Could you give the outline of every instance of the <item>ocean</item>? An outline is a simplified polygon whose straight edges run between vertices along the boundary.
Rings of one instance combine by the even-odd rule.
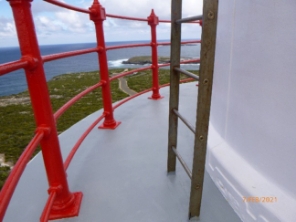
[[[45,63],[44,65],[47,82],[54,77],[63,74],[68,74],[78,72],[99,70],[97,52],[88,54],[62,59]],[[136,48],[132,48],[112,50],[108,51],[107,54],[109,69],[116,68],[138,68],[142,65],[122,64],[122,62],[127,60],[131,57],[136,56],[143,56],[151,54],[151,47],[138,47]],[[25,75],[23,70],[19,70],[0,77],[0,96],[6,96],[19,93],[25,91],[27,87]],[[77,44],[49,45],[40,46],[41,54],[46,55],[57,53],[83,49],[92,48],[96,46],[96,43],[81,43]],[[7,47],[5,48],[0,48],[0,64],[17,60],[20,58],[20,52],[18,47]],[[181,56],[188,58],[198,58],[200,53],[200,44],[191,44],[182,46],[181,51]],[[158,46],[158,56],[170,56],[170,46]],[[107,42],[106,45],[110,46],[126,44],[147,43],[147,41],[134,41],[132,42]],[[199,68],[198,64],[190,64],[186,65],[186,69],[195,70]]]

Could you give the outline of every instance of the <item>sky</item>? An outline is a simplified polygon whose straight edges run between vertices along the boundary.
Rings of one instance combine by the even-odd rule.
[[[39,44],[42,45],[95,42],[94,26],[88,15],[64,9],[50,4],[41,0],[34,0],[32,3],[32,11]],[[133,17],[147,18],[150,14],[152,8],[160,19],[170,19],[170,10],[171,0],[100,0],[101,5],[105,8],[107,14],[114,14]],[[150,28],[146,22],[138,22],[108,18],[104,22],[105,40],[108,42],[119,41],[150,40]],[[0,47],[18,46],[18,42],[11,9],[8,2],[4,0],[0,0]],[[182,12],[184,17],[199,15],[202,13],[202,4],[203,0],[183,0],[183,5]],[[182,30],[182,39],[193,39],[200,38],[201,29],[198,24],[183,25]],[[166,40],[170,39],[170,24],[160,24],[157,28],[157,38],[160,40]],[[92,1],[88,0],[59,0],[68,4],[87,9],[91,6]]]

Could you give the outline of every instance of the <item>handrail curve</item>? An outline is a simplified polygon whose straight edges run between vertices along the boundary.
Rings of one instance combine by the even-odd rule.
[[[23,69],[27,72],[30,68],[34,70],[38,64],[38,71],[43,69],[43,63],[55,60],[94,52],[98,53],[98,61],[100,68],[100,73],[101,77],[99,82],[79,93],[67,102],[52,115],[53,121],[57,121],[61,115],[80,99],[97,88],[102,87],[102,97],[106,98],[111,106],[111,110],[105,109],[106,104],[105,100],[103,105],[104,111],[86,130],[78,140],[68,155],[65,161],[61,163],[65,171],[67,170],[80,145],[95,126],[104,119],[103,127],[108,128],[111,119],[111,125],[118,125],[113,116],[113,111],[121,105],[147,92],[152,91],[151,99],[162,99],[159,93],[159,89],[170,84],[159,85],[158,78],[158,69],[169,65],[171,63],[158,64],[157,46],[161,46],[170,45],[170,42],[158,42],[156,38],[156,27],[159,23],[169,23],[172,21],[158,19],[153,10],[149,17],[145,18],[139,18],[109,14],[105,14],[105,10],[100,4],[98,0],[94,0],[94,2],[90,9],[85,9],[77,7],[55,0],[43,0],[47,2],[63,8],[90,15],[90,19],[94,21],[97,35],[97,47],[54,54],[44,56],[40,56],[40,49],[37,45],[33,54],[23,55],[21,59],[0,65],[0,76],[4,75],[16,70]],[[147,22],[151,29],[151,43],[119,45],[113,46],[105,46],[103,27],[103,22],[106,17],[112,18]],[[0,193],[0,221],[2,221],[11,198],[18,182],[28,162],[36,149],[38,145],[42,144],[43,139],[49,135],[51,138],[57,136],[56,130],[52,124],[52,128],[46,127],[37,124],[35,135],[29,143],[16,163],[5,183]],[[120,73],[113,77],[108,76],[108,68],[106,60],[106,51],[134,47],[151,47],[152,63],[150,66],[135,69],[125,72]],[[143,91],[122,100],[113,105],[111,95],[110,82],[119,78],[144,70],[151,70],[152,74],[153,84],[152,88]],[[54,191],[55,187],[50,185],[49,190],[49,198],[40,219],[42,221],[48,221],[51,214],[51,209],[55,204],[55,200],[61,198],[58,191]],[[34,45],[35,34],[33,19],[27,17],[31,19],[20,22],[16,22],[16,25],[19,38],[22,38],[22,30],[29,29],[26,33],[28,39],[32,40]],[[21,4],[28,0],[21,0],[13,5],[11,5],[14,11],[15,21],[24,19],[23,14],[30,14],[30,3],[26,4]],[[60,191],[67,193],[64,196],[70,195],[71,198],[78,197],[76,208],[79,210],[82,192],[72,193],[68,191]],[[180,62],[184,64],[189,63],[200,63],[199,59],[191,59]],[[188,41],[183,41],[182,44],[191,44],[200,43],[200,40],[192,40]],[[26,50],[34,50],[27,46],[26,41],[22,41],[19,47],[26,47]],[[35,94],[39,92],[29,88],[30,94]],[[42,93],[48,93],[44,95],[49,98],[48,90],[43,90]],[[52,172],[47,172],[47,175],[50,181]],[[66,186],[67,184],[67,178],[62,178]],[[70,217],[74,215],[68,215],[62,214],[61,218],[66,216]],[[37,114],[43,110],[39,109],[35,114],[35,119]],[[197,23],[201,24],[201,20],[189,23]],[[180,82],[187,81],[192,79],[185,79]],[[66,206],[60,210],[63,212]],[[45,75],[42,70],[41,75]],[[18,9],[15,5],[19,4]],[[42,155],[49,155],[49,151],[48,153]]]
[[[79,12],[83,13],[90,14],[91,12],[92,11],[81,8],[70,5],[59,1],[53,0],[43,0],[46,2],[50,3],[54,5],[59,6],[63,8]]]

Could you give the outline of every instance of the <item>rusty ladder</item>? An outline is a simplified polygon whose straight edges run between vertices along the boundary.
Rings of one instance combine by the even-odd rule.
[[[218,0],[204,0],[203,9],[203,16],[197,16],[186,18],[182,18],[182,0],[172,0],[171,13],[171,55],[170,78],[170,91],[169,114],[168,149],[167,172],[174,172],[176,167],[176,159],[178,159],[191,179],[191,187],[189,209],[189,219],[195,217],[199,217],[201,204],[204,177],[208,131],[210,110],[214,64],[216,39],[217,16],[218,8]],[[180,68],[181,34],[181,23],[194,21],[202,19],[202,38],[200,58],[200,69],[199,76]],[[195,129],[190,124],[178,111],[179,101],[179,90],[180,72],[199,81],[198,96],[196,119],[196,124]],[[177,150],[178,117],[184,122],[195,135],[194,150],[192,172],[181,157]]]

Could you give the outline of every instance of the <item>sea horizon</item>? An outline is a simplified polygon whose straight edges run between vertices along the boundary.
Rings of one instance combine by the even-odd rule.
[[[44,68],[47,82],[58,75],[99,70],[97,53],[90,53],[88,54],[80,55],[48,62],[44,64]],[[126,68],[133,69],[141,67],[144,65],[125,64],[121,63],[132,57],[137,56],[144,56],[151,55],[151,49],[150,45],[145,47],[127,48],[107,51],[107,56],[109,69],[121,68],[125,69]],[[0,76],[0,96],[7,96],[19,93],[27,90],[27,85],[25,75],[23,70],[18,70],[5,75]],[[48,45],[41,45],[40,50],[42,55],[47,55],[90,48],[96,47],[97,43],[93,42],[94,43],[83,43]],[[0,57],[0,64],[17,60],[21,57],[20,51],[18,46],[14,47],[10,47],[0,48],[0,55],[6,55]],[[198,44],[188,47],[182,47],[182,52],[181,56],[189,58],[198,58],[199,54],[200,46]],[[114,41],[106,42],[106,46],[111,46],[125,44],[147,43],[151,40],[138,40],[136,41]],[[158,46],[158,56],[170,56],[170,46]],[[188,69],[197,69],[198,65],[186,65]],[[158,40],[158,42],[166,42],[170,40]]]
[[[67,43],[49,44],[41,44],[39,45],[40,47],[45,46],[52,46],[67,45],[71,45],[88,44],[94,44],[97,42],[81,42],[79,43]],[[136,40],[118,41],[106,41],[106,45],[108,45],[108,43],[119,43],[136,42],[148,42],[152,41],[148,39],[146,40]],[[1,46],[0,44],[0,49],[11,48],[19,48],[19,45],[11,46]],[[159,39],[156,41],[161,42],[170,42],[170,39]],[[193,41],[197,39],[195,39],[184,39],[181,41]]]

